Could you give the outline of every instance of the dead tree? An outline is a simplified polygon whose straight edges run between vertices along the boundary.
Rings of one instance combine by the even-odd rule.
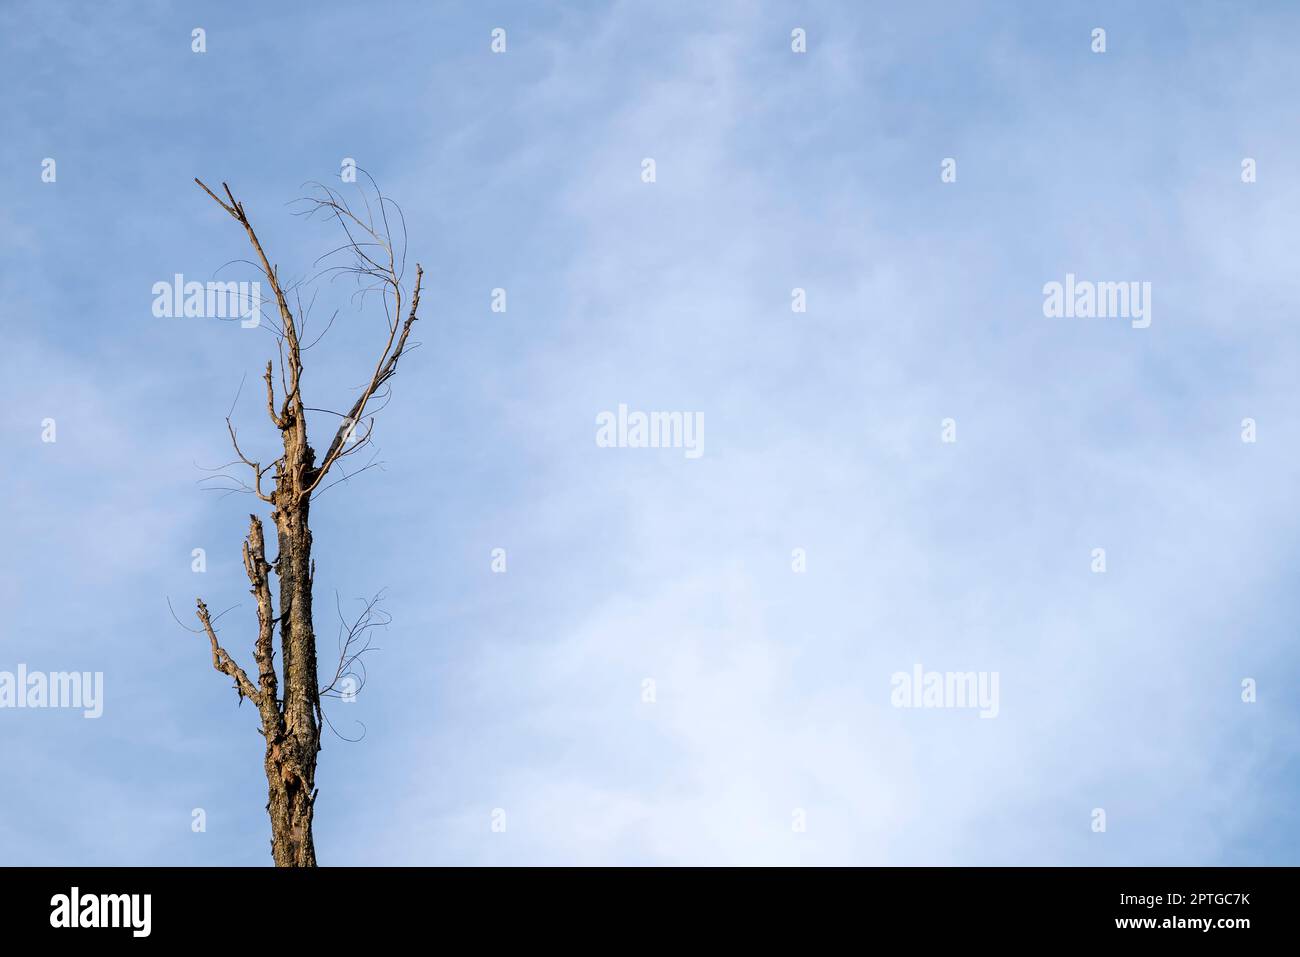
[[[267,559],[261,518],[252,514],[242,558],[256,604],[257,634],[253,650],[257,678],[252,679],[219,642],[213,618],[202,598],[197,601],[197,616],[210,643],[213,667],[233,680],[240,699],[248,698],[257,709],[263,734],[273,860],[277,866],[316,866],[312,829],[323,719],[321,696],[336,691],[358,655],[355,639],[375,623],[373,601],[346,634],[334,680],[320,685],[313,615],[313,539],[309,521],[312,502],[333,468],[340,474],[330,484],[349,477],[343,460],[369,444],[377,404],[386,401],[388,384],[405,352],[420,303],[422,269],[418,264],[409,301],[404,283],[405,233],[400,212],[369,180],[373,198],[362,191],[363,208],[355,212],[340,192],[316,183],[305,213],[324,213],[342,229],[345,242],[335,252],[347,260],[320,273],[355,277],[363,306],[376,295],[383,303],[386,327],[379,353],[364,385],[319,459],[308,438],[308,410],[304,397],[303,335],[310,306],[304,309],[298,285],[285,289],[242,205],[223,182],[224,199],[196,178],[199,187],[242,227],[256,257],[248,261],[263,274],[272,293],[257,307],[275,336],[279,363],[279,395],[273,360],[265,368],[266,411],[278,435],[275,459],[265,466],[244,454],[229,416],[225,423],[238,460],[232,464],[251,477],[239,485],[270,506],[278,550],[274,560]],[[275,667],[277,624],[281,668]]]

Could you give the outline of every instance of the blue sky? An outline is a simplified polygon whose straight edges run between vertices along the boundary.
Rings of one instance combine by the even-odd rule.
[[[332,606],[387,589],[388,626],[359,701],[330,711],[340,730],[367,729],[355,745],[327,736],[318,776],[317,849],[322,864],[1295,864],[1300,855],[1296,617],[1300,345],[1295,319],[1300,11],[1285,3],[470,3],[318,4],[291,10],[250,3],[11,4],[1,8],[0,265],[0,503],[0,667],[104,672],[104,714],[0,709],[0,864],[269,864],[261,738],[199,639],[176,626],[166,605],[224,607],[223,643],[250,667],[254,617],[238,552],[253,500],[201,490],[202,469],[229,459],[223,416],[273,350],[265,329],[151,315],[152,284],[178,273],[205,281],[246,251],[237,228],[191,181],[230,182],[283,271],[303,277],[336,236],[287,204],[352,156],[401,204],[427,282],[417,350],[405,360],[374,434],[385,466],[331,491],[313,509],[321,654],[333,646]],[[309,404],[343,407],[371,363],[377,321],[326,287],[345,311],[308,366]],[[1045,318],[1042,286],[1065,277],[1152,282],[1152,324]],[[890,676],[915,666],[1000,675],[1000,714],[893,708]],[[705,453],[596,447],[595,415],[618,406],[703,413]],[[242,437],[267,443],[255,388],[234,405]],[[491,549],[506,548],[508,572],[491,572]],[[490,311],[494,287],[508,290],[508,312]],[[488,49],[494,27],[508,31],[504,55]],[[957,159],[957,182],[939,181],[943,158]],[[793,28],[807,30],[807,54],[790,51]],[[1241,182],[1242,158],[1257,160],[1258,182]],[[190,52],[193,28],[207,30],[207,53]],[[193,548],[207,549],[207,573],[191,572]],[[807,312],[791,312],[792,288],[807,290]]]

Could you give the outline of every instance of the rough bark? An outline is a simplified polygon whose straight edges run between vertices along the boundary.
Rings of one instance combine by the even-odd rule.
[[[258,634],[253,650],[259,676],[255,685],[220,644],[206,606],[200,598],[197,615],[210,642],[214,668],[232,678],[241,699],[248,698],[257,706],[266,747],[264,765],[267,780],[272,854],[276,866],[307,867],[316,865],[312,826],[317,789],[315,783],[323,717],[312,606],[314,567],[309,519],[312,496],[331,467],[360,446],[352,435],[375,394],[393,375],[417,316],[423,271],[418,265],[408,316],[400,323],[403,301],[401,272],[384,216],[382,226],[359,219],[333,191],[323,190],[327,198],[316,203],[340,221],[356,259],[355,272],[375,280],[383,295],[391,297],[386,341],[369,381],[332,438],[324,460],[318,465],[308,439],[306,410],[301,393],[302,362],[298,321],[243,207],[223,183],[228,203],[199,181],[201,188],[242,226],[272,289],[278,314],[283,400],[277,409],[272,363],[265,370],[268,415],[280,434],[281,456],[267,468],[245,457],[229,419],[226,424],[240,462],[252,469],[253,484],[246,487],[270,506],[279,552],[274,562],[267,562],[262,521],[253,514],[243,549],[244,563],[257,608]],[[275,667],[275,626],[278,622],[282,680]],[[388,253],[386,265],[362,249],[363,245]],[[262,479],[273,468],[274,488],[264,493]],[[271,573],[278,579],[278,614],[273,603]],[[361,245],[352,236],[358,228],[369,235]]]
[[[279,554],[276,565],[280,582],[280,635],[284,673],[283,724],[275,738],[268,739],[266,762],[269,790],[273,858],[278,866],[314,866],[316,862],[311,829],[315,790],[315,775],[320,743],[320,705],[315,637],[312,618],[312,537],[308,521],[310,498],[302,494],[271,513],[278,532]],[[292,488],[299,476],[311,477],[313,453],[309,446],[297,446],[286,430],[285,460],[301,464],[301,468],[289,468],[289,484]]]

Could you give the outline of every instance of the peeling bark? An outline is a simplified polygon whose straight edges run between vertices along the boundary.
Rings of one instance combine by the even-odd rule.
[[[210,642],[214,668],[233,679],[241,699],[248,698],[257,706],[266,745],[264,765],[267,781],[273,863],[285,867],[316,867],[312,827],[317,790],[315,784],[323,718],[312,605],[314,565],[309,515],[313,494],[333,465],[368,442],[369,430],[359,444],[350,436],[377,391],[394,375],[418,311],[423,272],[418,264],[407,317],[399,324],[404,298],[400,263],[387,228],[386,199],[379,195],[382,225],[359,219],[336,193],[323,189],[326,198],[313,200],[343,226],[356,262],[351,271],[374,280],[389,300],[387,338],[370,379],[337,431],[320,466],[308,441],[306,412],[301,391],[302,362],[298,322],[243,207],[223,183],[228,203],[196,179],[210,197],[243,226],[273,292],[278,313],[283,399],[277,411],[272,363],[266,367],[267,413],[280,434],[283,455],[266,468],[244,456],[229,418],[226,425],[240,462],[252,469],[253,484],[246,487],[270,506],[279,552],[274,562],[267,562],[262,521],[252,514],[242,555],[257,609],[258,631],[253,651],[259,676],[256,685],[220,645],[205,603],[199,599],[197,615]],[[275,626],[279,623],[280,673],[275,666]],[[274,488],[264,494],[262,479],[273,468]],[[271,573],[278,581],[278,615],[274,609]],[[356,229],[368,234],[363,245],[353,238]]]

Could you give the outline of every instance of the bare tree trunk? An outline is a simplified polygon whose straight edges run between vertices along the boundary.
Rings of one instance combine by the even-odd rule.
[[[372,282],[385,298],[388,336],[370,379],[338,429],[319,468],[307,436],[306,408],[301,393],[302,363],[299,330],[302,319],[291,311],[274,266],[270,263],[243,208],[224,183],[227,203],[196,179],[207,194],[243,226],[273,292],[277,309],[283,400],[277,412],[272,363],[268,362],[264,376],[269,417],[280,433],[282,454],[266,468],[244,456],[228,418],[227,427],[239,461],[252,469],[253,485],[244,487],[272,506],[271,517],[277,534],[278,554],[273,563],[266,560],[262,522],[252,514],[242,556],[257,608],[258,636],[253,650],[259,673],[257,686],[219,644],[206,604],[199,599],[197,615],[210,642],[214,668],[234,679],[240,698],[249,698],[257,707],[266,744],[265,757],[273,863],[286,867],[316,867],[312,827],[317,790],[315,785],[322,721],[321,695],[334,692],[357,656],[352,640],[372,625],[373,601],[347,633],[334,679],[323,691],[320,685],[312,604],[314,565],[309,517],[312,496],[333,464],[367,444],[373,423],[358,443],[354,433],[375,393],[392,377],[418,312],[422,274],[419,264],[406,320],[399,322],[403,304],[402,265],[388,229],[389,200],[378,193],[378,221],[360,219],[335,192],[322,188],[326,198],[313,201],[338,220],[349,240],[344,247],[356,258],[349,271]],[[279,624],[282,690],[274,663],[275,623]],[[279,612],[275,614],[270,581],[272,571],[278,580]],[[261,479],[274,468],[274,490],[264,494]],[[353,236],[357,230],[365,234],[361,243]]]
[[[276,565],[280,582],[280,630],[284,678],[283,726],[276,737],[267,741],[266,769],[268,778],[273,857],[278,866],[315,866],[316,860],[311,831],[317,758],[320,747],[320,706],[315,638],[312,619],[312,537],[308,522],[310,499],[304,496],[295,507],[277,508],[272,517],[278,530],[279,556]],[[309,476],[313,451],[306,447],[302,460]],[[290,452],[286,438],[286,460]]]

